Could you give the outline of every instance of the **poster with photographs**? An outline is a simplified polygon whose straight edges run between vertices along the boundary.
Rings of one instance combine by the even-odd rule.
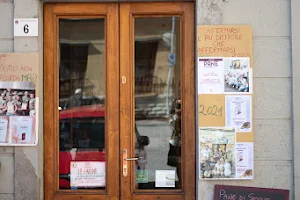
[[[233,58],[224,58],[224,73],[225,82],[224,80],[225,93],[252,93],[251,77],[250,68],[250,61],[249,57],[235,57],[237,58],[231,57]]]
[[[21,145],[29,146],[33,146],[37,144],[37,121],[36,121],[38,110],[37,111],[38,106],[37,103],[38,101],[36,97],[35,83],[31,82],[11,82],[8,81],[4,82],[0,82],[0,146],[10,146],[8,145],[16,146]]]
[[[200,158],[199,162],[200,166],[199,174],[201,179],[236,179],[236,153],[235,149],[236,141],[236,134],[235,129],[231,128],[214,128],[210,127],[204,128],[204,127],[199,129],[199,142]]]

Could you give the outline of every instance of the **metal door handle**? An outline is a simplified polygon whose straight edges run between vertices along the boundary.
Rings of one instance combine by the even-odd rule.
[[[133,161],[138,160],[138,158],[124,158],[125,161]]]

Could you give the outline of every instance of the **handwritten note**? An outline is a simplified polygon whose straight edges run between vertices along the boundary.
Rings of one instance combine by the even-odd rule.
[[[36,53],[8,53],[6,54],[0,54],[0,81],[5,81],[32,82],[36,83],[38,81],[39,77],[38,78],[39,73],[38,62],[38,54]]]
[[[251,27],[243,25],[235,26],[228,26],[224,25],[212,26],[206,25],[204,26],[198,26],[197,31],[198,52],[198,56],[201,57],[248,57],[252,58],[252,34]]]
[[[220,126],[225,126],[225,99],[224,95],[220,94],[216,94],[214,95],[198,95],[198,119],[199,125],[200,127],[204,127],[211,126],[209,127]]]

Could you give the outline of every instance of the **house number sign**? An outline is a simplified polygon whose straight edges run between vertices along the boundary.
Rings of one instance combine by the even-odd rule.
[[[15,19],[14,20],[14,36],[17,37],[27,37],[38,36],[38,18],[17,18]]]

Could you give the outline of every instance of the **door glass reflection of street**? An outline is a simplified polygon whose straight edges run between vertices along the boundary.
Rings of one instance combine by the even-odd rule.
[[[135,27],[134,31],[135,47],[135,69],[134,73],[135,77],[135,127],[135,154],[138,159],[135,165],[135,183],[137,189],[177,189],[181,188],[181,108],[180,83],[180,17],[156,17],[154,18],[135,18]]]

